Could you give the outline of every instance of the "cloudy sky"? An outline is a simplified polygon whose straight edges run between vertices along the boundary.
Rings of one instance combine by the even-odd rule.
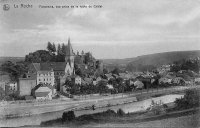
[[[70,37],[74,51],[80,50],[91,51],[96,58],[124,58],[153,53],[172,51],[189,50],[200,50],[200,0],[45,0],[40,1],[38,0],[21,0],[17,2],[13,0],[2,0],[0,3],[1,4],[0,15],[0,56],[24,56],[30,52],[41,49],[45,49],[48,41],[56,43],[67,43],[68,36]],[[39,8],[39,5],[89,5],[102,5],[102,8],[88,8],[83,9],[79,8],[71,9],[49,9]],[[32,4],[33,8],[26,9],[13,7],[14,4]],[[5,3],[10,5],[10,11],[3,11],[2,7]]]

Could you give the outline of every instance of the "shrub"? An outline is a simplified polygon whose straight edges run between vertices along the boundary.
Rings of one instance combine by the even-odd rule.
[[[200,106],[199,105],[200,98],[199,97],[199,91],[198,91],[195,89],[189,89],[191,90],[186,90],[186,93],[183,98],[177,99],[175,101],[176,105],[176,109],[186,109],[196,107]]]
[[[152,112],[156,115],[158,115],[162,113],[162,109],[161,106],[156,106],[152,108]]]
[[[116,112],[114,110],[108,109],[108,110],[98,114],[102,115],[100,116],[116,116]]]
[[[71,121],[75,119],[75,116],[74,111],[67,111],[69,112],[64,112],[62,116],[62,120],[63,122],[66,121]]]
[[[125,112],[120,108],[119,110],[118,108],[117,115],[120,116],[124,116],[125,114]]]

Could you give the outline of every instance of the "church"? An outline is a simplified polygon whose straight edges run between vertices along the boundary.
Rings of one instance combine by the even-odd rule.
[[[36,63],[31,63],[29,66],[27,77],[31,77],[36,79],[36,83],[37,85],[42,83],[43,84],[48,84],[55,87],[58,91],[59,89],[59,85],[60,77],[63,76],[61,77],[65,76],[65,77],[74,75],[75,74],[74,63],[75,54],[74,53],[71,44],[70,39],[68,39],[68,45],[66,51],[65,62],[54,62]]]

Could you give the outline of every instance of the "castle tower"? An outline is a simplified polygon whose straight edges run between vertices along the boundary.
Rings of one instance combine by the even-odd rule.
[[[67,65],[66,64],[65,73],[67,73],[67,75],[73,75],[74,71],[74,61],[75,55],[72,48],[70,40],[70,37],[68,40],[68,45],[66,51],[65,61]]]

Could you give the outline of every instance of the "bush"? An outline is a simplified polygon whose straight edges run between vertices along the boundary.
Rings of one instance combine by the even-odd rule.
[[[117,115],[120,116],[124,116],[125,114],[125,112],[120,108],[119,110],[118,108]]]
[[[62,116],[62,120],[63,122],[66,121],[71,121],[75,119],[75,116],[74,111],[67,111],[69,112],[64,112]]]
[[[191,90],[186,90],[186,93],[183,98],[177,99],[175,101],[176,105],[176,109],[186,109],[196,107],[200,106],[199,105],[200,98],[199,97],[199,91],[198,91],[195,89],[189,89]]]
[[[112,116],[116,116],[116,112],[114,110],[108,109],[109,110],[99,113],[97,113],[98,116],[102,116],[107,117]]]
[[[152,108],[152,112],[156,115],[159,115],[163,112],[165,111],[163,110],[162,106],[156,106]]]

